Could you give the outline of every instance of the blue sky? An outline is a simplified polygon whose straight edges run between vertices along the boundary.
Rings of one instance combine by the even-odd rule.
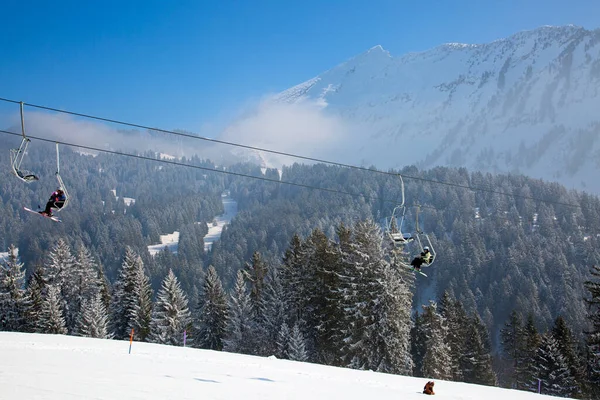
[[[203,126],[224,123],[245,105],[268,93],[277,92],[304,81],[379,43],[395,57],[407,52],[425,50],[445,42],[481,43],[487,42],[542,25],[577,24],[592,30],[600,26],[600,2],[596,0],[460,0],[456,1],[404,0],[316,0],[124,1],[52,2],[3,0],[0,72],[0,97],[8,98],[169,129],[178,128],[199,132]]]

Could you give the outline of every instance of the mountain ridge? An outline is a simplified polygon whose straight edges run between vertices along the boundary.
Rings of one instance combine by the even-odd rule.
[[[486,172],[523,174],[562,183],[569,187],[600,193],[600,185],[594,179],[600,169],[600,118],[594,114],[600,107],[600,29],[590,30],[572,25],[562,26],[544,26],[483,44],[446,43],[422,52],[409,53],[396,57],[378,45],[304,82],[278,94],[275,98],[277,102],[292,104],[307,101],[317,103],[325,114],[338,116],[352,127],[341,142],[347,159],[339,160],[386,168],[398,168],[413,164],[421,168],[440,166],[461,166]]]

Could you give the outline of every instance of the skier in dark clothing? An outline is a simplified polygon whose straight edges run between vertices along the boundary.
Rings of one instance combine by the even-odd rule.
[[[39,211],[40,214],[45,215],[52,218],[52,208],[60,209],[65,205],[66,197],[62,189],[57,189],[51,196],[47,203],[44,211]]]

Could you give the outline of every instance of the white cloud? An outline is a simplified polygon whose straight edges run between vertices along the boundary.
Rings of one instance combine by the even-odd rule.
[[[317,158],[332,153],[347,135],[350,130],[348,125],[340,118],[327,111],[325,103],[312,101],[303,101],[292,104],[277,102],[270,99],[262,101],[244,114],[222,132],[219,139],[272,150]],[[301,160],[263,152],[261,155],[270,166],[279,166],[283,163],[301,162]]]

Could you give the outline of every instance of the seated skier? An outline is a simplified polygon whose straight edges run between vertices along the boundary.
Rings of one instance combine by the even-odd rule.
[[[60,188],[55,191],[52,194],[46,205],[45,210],[39,212],[39,213],[48,217],[52,217],[52,209],[54,208],[59,209],[63,207],[66,201],[66,197],[63,191]]]
[[[423,252],[421,254],[422,259],[423,257],[423,262],[427,265],[429,265],[431,263],[432,259],[432,254],[430,251],[428,246],[424,246],[423,248]]]
[[[425,253],[423,252],[421,252],[419,256],[415,257],[411,262],[410,264],[415,270],[420,271],[421,269],[421,265],[425,263],[424,259]]]

